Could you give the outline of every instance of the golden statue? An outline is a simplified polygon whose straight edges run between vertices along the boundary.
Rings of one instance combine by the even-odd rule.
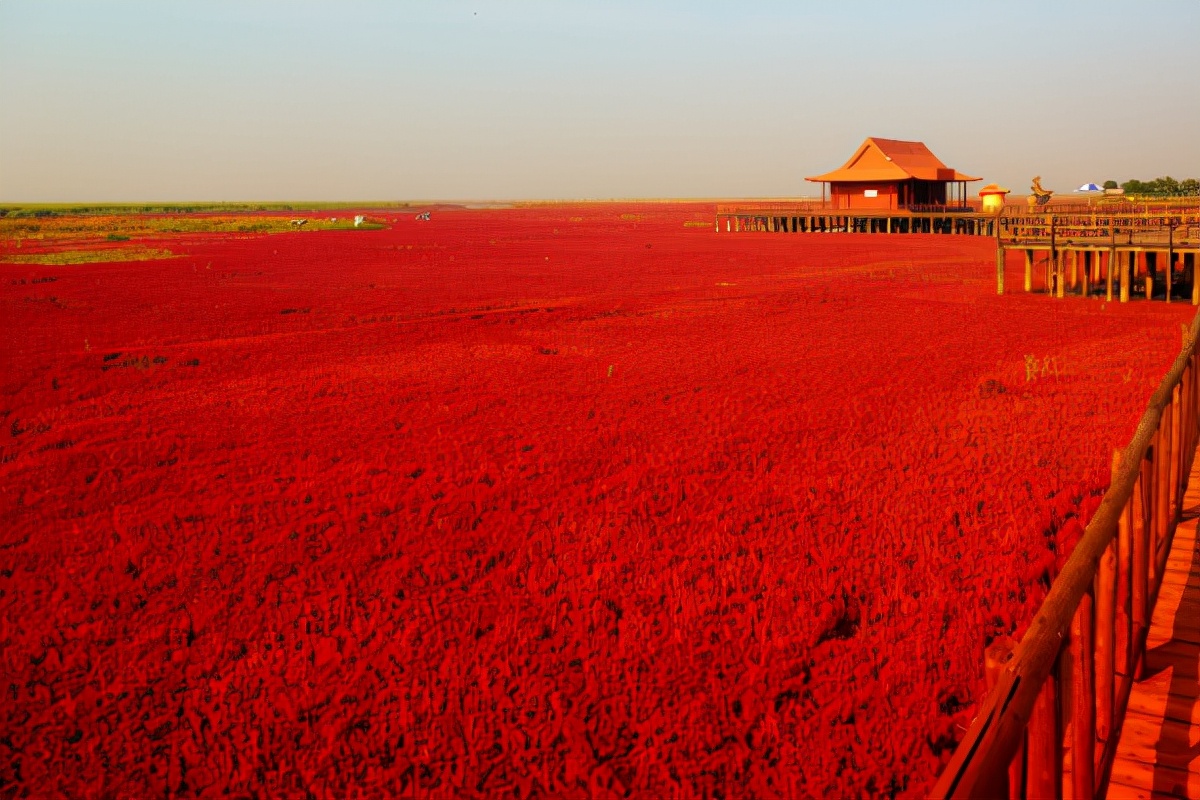
[[[1032,210],[1040,206],[1046,206],[1049,202],[1054,192],[1043,188],[1040,182],[1040,176],[1035,176],[1032,181],[1031,194],[1027,197],[1027,201],[1030,208]]]

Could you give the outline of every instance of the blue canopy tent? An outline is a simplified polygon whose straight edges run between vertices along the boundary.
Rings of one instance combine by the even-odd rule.
[[[1087,183],[1074,190],[1076,192],[1102,192],[1104,188],[1094,183]]]

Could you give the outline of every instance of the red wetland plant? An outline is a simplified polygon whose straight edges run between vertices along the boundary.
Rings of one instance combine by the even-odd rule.
[[[1126,443],[1151,392],[1177,351],[1190,306],[995,294],[991,240],[941,236],[721,234],[704,225],[712,206],[629,204],[433,211],[426,222],[395,210],[373,213],[388,228],[271,234],[179,228],[111,242],[109,224],[94,226],[105,245],[169,248],[172,259],[83,263],[0,263],[0,325],[4,346],[0,441],[0,664],[6,677],[0,721],[0,793],[15,796],[349,796],[676,797],[923,796],[962,734],[983,692],[983,649],[997,635],[1020,635],[1106,486],[1112,447]]]

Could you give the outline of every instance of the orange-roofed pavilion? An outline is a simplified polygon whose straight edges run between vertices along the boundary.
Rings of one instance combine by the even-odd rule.
[[[822,183],[823,197],[828,183],[830,204],[837,209],[892,209],[967,206],[966,183],[981,180],[949,168],[921,142],[870,137],[864,141],[849,160],[840,169],[805,179]]]

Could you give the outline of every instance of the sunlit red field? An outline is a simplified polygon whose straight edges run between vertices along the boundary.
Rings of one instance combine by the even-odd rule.
[[[922,796],[968,724],[982,692],[983,647],[996,635],[1021,632],[1058,561],[1106,486],[1113,447],[1127,442],[1148,397],[1176,353],[1191,306],[995,295],[993,242],[989,238],[714,233],[710,205],[586,206],[434,210],[428,223],[390,210],[387,230],[149,234],[106,246],[176,253],[173,259],[51,265],[0,262],[0,670],[0,795],[5,796],[464,796]],[[43,252],[46,240],[3,253]],[[1007,286],[1022,283],[1015,258]]]

